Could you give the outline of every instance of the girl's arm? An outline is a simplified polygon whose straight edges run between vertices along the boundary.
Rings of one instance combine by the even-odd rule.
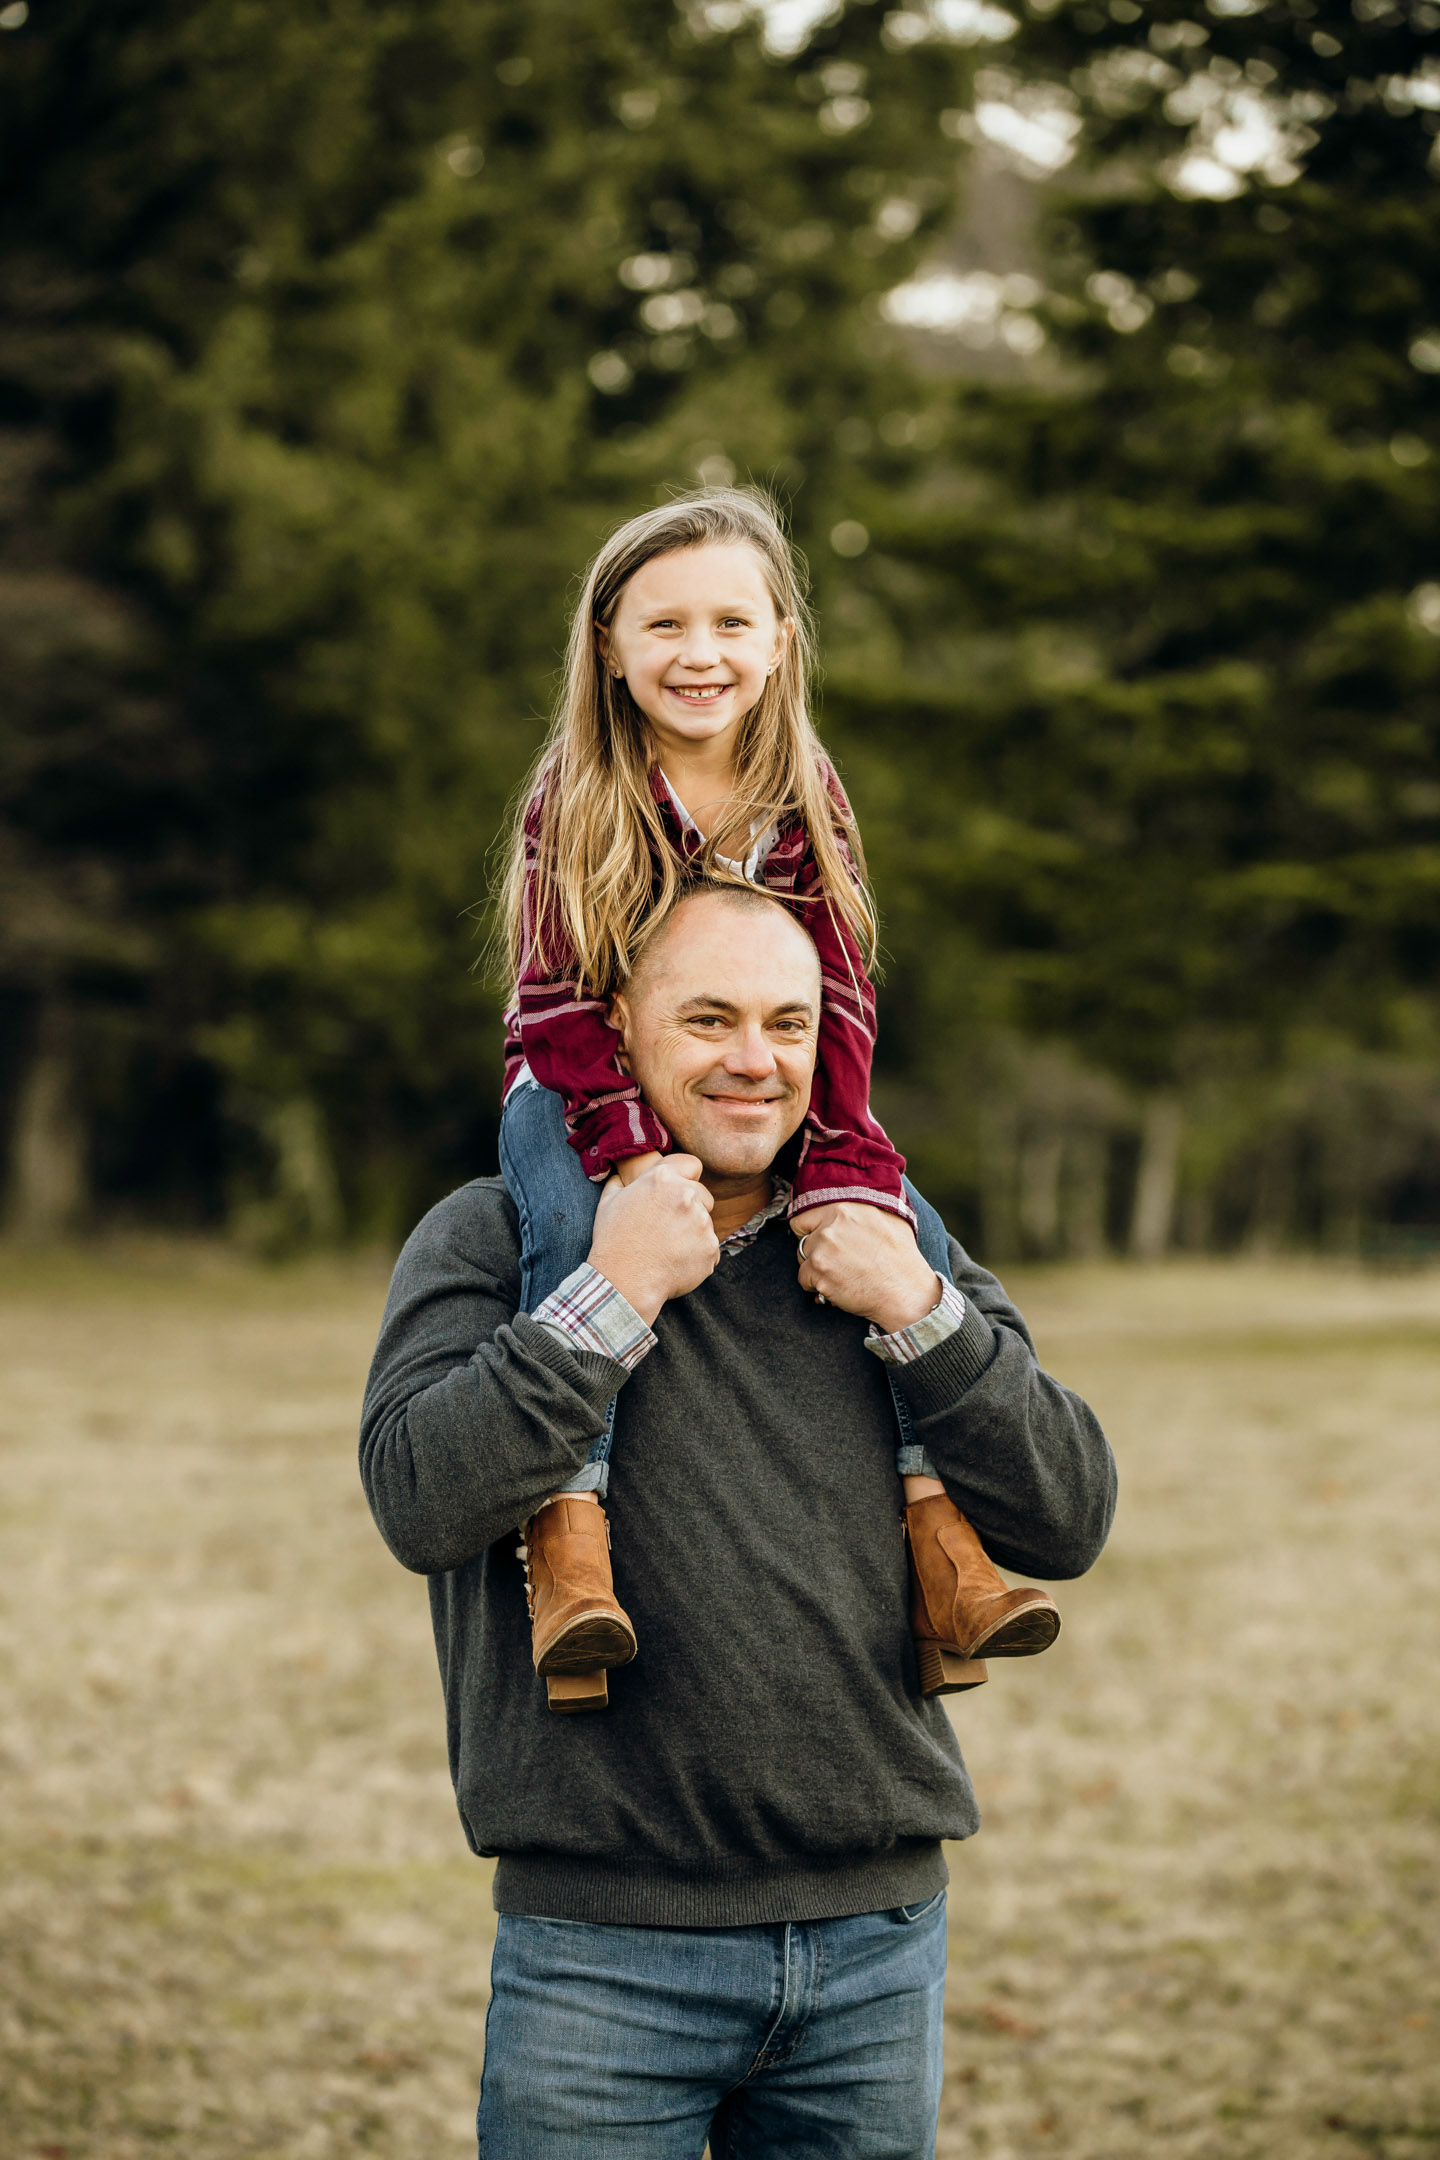
[[[608,1022],[608,1002],[584,992],[569,944],[557,926],[547,926],[546,966],[536,956],[535,924],[540,798],[538,793],[525,816],[526,878],[523,920],[523,956],[514,1009],[525,1060],[538,1083],[561,1096],[569,1140],[589,1178],[601,1182],[627,1158],[668,1153],[672,1143],[666,1127],[640,1099],[640,1089],[618,1064],[619,1036]]]
[[[904,1162],[869,1109],[871,1066],[876,1033],[875,998],[857,942],[837,911],[827,901],[812,848],[802,828],[781,835],[765,864],[764,877],[773,890],[791,894],[799,904],[796,912],[817,946],[822,972],[822,1006],[816,1069],[790,1215],[842,1200],[878,1206],[913,1223],[913,1213],[903,1187]]]

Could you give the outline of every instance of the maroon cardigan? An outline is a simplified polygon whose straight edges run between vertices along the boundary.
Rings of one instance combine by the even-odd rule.
[[[869,1110],[871,1064],[876,1032],[874,992],[854,936],[825,897],[816,858],[803,823],[797,818],[782,827],[758,875],[766,889],[793,906],[820,953],[822,1005],[816,1070],[802,1136],[791,1214],[844,1199],[870,1204],[914,1221],[902,1181],[905,1163]],[[651,1151],[669,1152],[672,1138],[617,1062],[618,1036],[607,1019],[608,1000],[585,993],[573,956],[550,925],[548,941],[558,963],[544,970],[536,963],[534,930],[543,782],[528,806],[524,822],[526,865],[522,931],[523,963],[514,1004],[506,1016],[506,1094],[524,1062],[539,1083],[561,1096],[569,1138],[591,1180],[603,1181],[623,1159]],[[700,842],[682,827],[658,770],[651,780],[670,844],[681,863],[695,856]],[[827,768],[827,783],[839,806],[848,808],[833,770]],[[855,873],[847,845],[839,838],[848,867]]]

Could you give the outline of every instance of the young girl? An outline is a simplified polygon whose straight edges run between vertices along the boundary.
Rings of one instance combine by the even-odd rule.
[[[908,1221],[943,1285],[951,1283],[947,1240],[938,1216],[904,1179],[904,1164],[869,1111],[875,923],[854,817],[807,715],[808,623],[795,561],[772,508],[747,490],[708,490],[630,519],[607,541],[591,566],[575,613],[559,710],[514,835],[505,894],[509,957],[516,989],[508,1030],[500,1163],[522,1230],[521,1310],[534,1315],[562,1290],[572,1326],[596,1288],[583,1276],[600,1189],[612,1174],[629,1183],[670,1151],[671,1137],[621,1068],[607,1012],[646,924],[696,872],[748,880],[790,903],[819,950],[823,992],[816,1072],[786,1212],[798,1237],[821,1222],[815,1211],[846,1201],[883,1209]],[[927,1695],[983,1681],[981,1656],[1031,1654],[1053,1641],[1060,1616],[1042,1591],[1007,1589],[914,1439],[902,1395],[895,1388],[921,1685]],[[635,1656],[635,1634],[612,1589],[605,1511],[615,1403],[583,1469],[521,1531],[536,1666],[556,1710],[604,1706],[605,1669]],[[624,1347],[601,1337],[588,1346],[623,1359]]]

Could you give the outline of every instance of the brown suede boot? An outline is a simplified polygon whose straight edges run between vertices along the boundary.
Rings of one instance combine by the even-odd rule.
[[[934,1495],[906,1506],[905,1516],[911,1556],[912,1622],[924,1694],[950,1692],[978,1684],[988,1677],[983,1660],[993,1656],[1031,1655],[1047,1649],[1060,1631],[1060,1615],[1052,1600],[1038,1588],[1009,1589],[984,1551],[976,1532],[948,1495]]]
[[[562,1495],[548,1503],[523,1526],[518,1554],[525,1566],[535,1671],[554,1683],[548,1689],[552,1709],[568,1711],[604,1707],[608,1699],[604,1668],[626,1664],[637,1654],[634,1628],[615,1597],[610,1564],[608,1524],[603,1507],[594,1501]]]

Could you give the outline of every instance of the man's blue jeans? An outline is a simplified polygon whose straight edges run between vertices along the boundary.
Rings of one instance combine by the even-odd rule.
[[[715,2160],[932,2160],[940,2099],[946,1941],[944,1892],[921,1906],[815,1922],[695,1930],[565,1922],[505,1915],[499,1918],[477,2128],[479,2160],[700,2160],[707,2138]]]

